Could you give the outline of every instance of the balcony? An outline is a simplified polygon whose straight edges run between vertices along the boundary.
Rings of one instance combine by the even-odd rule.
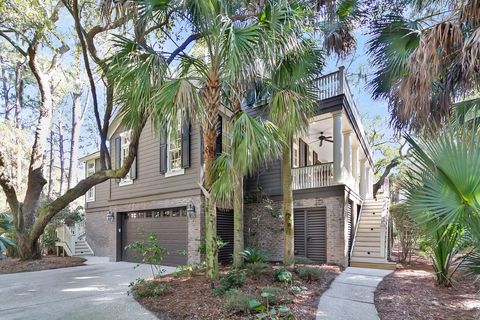
[[[333,184],[333,162],[329,162],[331,163],[327,163],[316,165],[312,165],[304,167],[296,168],[292,168],[292,190],[298,190],[312,188],[317,188],[322,187],[329,186]]]

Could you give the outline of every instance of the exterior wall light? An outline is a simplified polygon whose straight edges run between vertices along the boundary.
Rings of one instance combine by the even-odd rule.
[[[187,206],[186,210],[188,217],[192,219],[196,217],[196,211],[195,206],[192,200]]]
[[[113,212],[109,211],[108,212],[106,216],[107,220],[107,221],[112,222],[113,222],[114,218],[114,216]]]

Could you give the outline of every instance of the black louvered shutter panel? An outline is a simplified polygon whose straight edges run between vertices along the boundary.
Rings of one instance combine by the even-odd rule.
[[[226,245],[219,249],[218,256],[218,260],[223,263],[228,263],[232,261],[233,248],[234,238],[234,228],[233,211],[217,208],[217,236],[221,238],[223,242],[226,242]]]
[[[121,156],[122,158],[121,151],[121,137],[116,137],[115,140],[115,168],[118,169],[121,167]]]
[[[217,132],[216,143],[215,154],[218,155],[222,153],[222,117],[218,115],[216,127]]]
[[[191,128],[190,123],[188,119],[184,119],[182,125],[182,140],[181,153],[182,151],[181,158],[182,156],[181,161],[182,168],[186,168],[190,167],[190,148],[191,150],[190,144]]]
[[[160,134],[160,172],[165,173],[167,172],[167,132],[166,130],[162,130]]]
[[[294,213],[294,252],[295,256],[299,256],[306,257],[307,252],[306,251],[306,241],[305,210],[295,210]]]
[[[326,263],[327,258],[326,254],[327,250],[326,218],[326,207],[320,207],[318,208],[312,208],[306,210],[306,229],[307,251],[307,258],[320,263]]]
[[[305,144],[305,165],[308,166],[309,164],[309,146],[306,142]]]
[[[305,142],[301,139],[299,139],[299,167],[303,167],[306,166],[306,162],[305,153],[306,146]]]

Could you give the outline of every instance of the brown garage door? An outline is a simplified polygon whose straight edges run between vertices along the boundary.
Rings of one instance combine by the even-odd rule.
[[[176,208],[174,209],[168,209],[130,212],[125,213],[123,218],[122,239],[122,261],[140,262],[135,253],[129,250],[124,250],[125,246],[135,241],[141,241],[146,240],[149,234],[154,233],[157,237],[159,245],[167,249],[167,253],[162,264],[172,266],[187,264],[187,256],[178,252],[187,250],[187,221],[185,208]]]
[[[295,251],[295,255],[307,257],[315,262],[326,263],[326,207],[318,207],[320,208],[295,209],[294,216],[294,231]]]

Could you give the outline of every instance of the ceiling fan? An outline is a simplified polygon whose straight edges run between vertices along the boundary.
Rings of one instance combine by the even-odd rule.
[[[320,132],[320,136],[319,136],[318,140],[313,141],[312,143],[319,141],[320,141],[320,142],[319,146],[321,147],[322,146],[324,141],[326,141],[332,143],[333,143],[333,137],[331,136],[326,136],[325,137],[324,132]]]

